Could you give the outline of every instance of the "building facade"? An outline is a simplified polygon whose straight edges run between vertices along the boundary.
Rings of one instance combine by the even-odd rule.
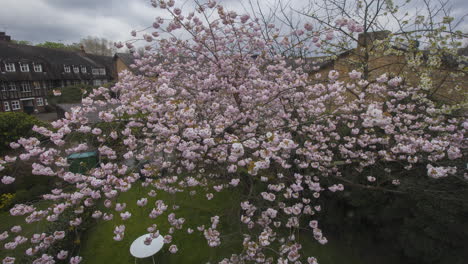
[[[378,77],[384,74],[391,78],[395,76],[402,77],[405,85],[416,87],[421,84],[422,73],[425,72],[427,63],[422,63],[416,71],[411,67],[407,55],[411,52],[402,47],[392,47],[396,51],[401,51],[402,55],[397,55],[393,53],[385,53],[386,49],[379,48],[378,41],[389,37],[390,31],[379,31],[359,34],[358,39],[357,47],[332,57],[324,57],[310,58],[310,68],[317,66],[315,70],[311,71],[310,75],[315,77],[317,72],[321,77],[315,79],[319,82],[324,82],[328,80],[328,74],[330,70],[337,70],[340,74],[338,80],[346,82],[352,81],[349,77],[348,73],[356,69],[362,71],[364,64],[368,73],[367,80],[373,82]],[[468,61],[462,61],[463,68],[459,68],[459,62],[455,62],[455,58],[451,55],[447,54],[442,57],[440,67],[435,70],[430,71],[432,80],[430,92],[431,98],[449,104],[457,104],[466,101],[468,94],[468,73],[466,69]],[[468,56],[468,47],[458,49],[458,56]],[[427,50],[422,49],[418,52],[422,53],[421,59],[423,62],[428,60]],[[357,98],[354,94],[348,93],[350,99]],[[365,53],[366,49],[373,52]],[[366,47],[363,43],[367,43]]]
[[[42,112],[48,104],[47,97],[51,90],[60,89],[73,85],[84,84],[98,86],[114,80],[116,75],[113,57],[101,56],[91,54],[87,54],[83,51],[77,52],[45,48],[26,45],[21,45],[12,43],[9,36],[4,33],[0,32],[0,111],[23,111],[29,113],[38,112]]]

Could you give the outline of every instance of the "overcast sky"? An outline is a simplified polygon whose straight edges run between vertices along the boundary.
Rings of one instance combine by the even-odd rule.
[[[130,38],[129,32],[133,29],[141,29],[151,25],[155,17],[159,15],[160,10],[151,7],[150,0],[0,0],[1,4],[0,13],[0,31],[6,31],[14,40],[27,40],[37,44],[46,41],[69,43],[77,42],[87,36],[99,36],[115,41],[123,41]],[[454,16],[460,16],[468,13],[468,0],[450,0],[450,4],[454,7]],[[238,11],[241,7],[238,0],[224,0],[225,5]],[[464,32],[468,32],[468,17],[460,29]],[[300,4],[307,0],[289,0],[300,9]],[[186,0],[188,6],[192,0]],[[265,3],[271,0],[259,0]]]

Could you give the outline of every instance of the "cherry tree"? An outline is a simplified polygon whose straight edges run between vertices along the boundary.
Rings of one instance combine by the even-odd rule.
[[[48,208],[40,210],[31,205],[17,204],[9,211],[13,215],[23,215],[27,225],[43,221],[53,223],[65,217],[64,212],[72,212],[68,224],[72,227],[79,227],[86,216],[83,212],[91,210],[90,217],[106,221],[116,218],[126,219],[134,217],[123,202],[115,203],[120,194],[140,185],[152,188],[149,193],[142,193],[137,206],[152,208],[149,218],[166,218],[173,230],[158,230],[157,225],[147,226],[155,239],[162,233],[171,253],[177,253],[177,232],[187,232],[204,236],[210,248],[224,243],[220,226],[223,216],[213,215],[210,222],[193,230],[189,219],[178,217],[174,201],[157,200],[153,205],[147,202],[159,192],[177,193],[182,192],[205,196],[208,202],[222,189],[234,189],[242,194],[240,221],[244,227],[237,235],[243,238],[243,250],[232,256],[220,256],[219,263],[317,263],[316,257],[308,255],[298,238],[305,231],[322,245],[328,242],[316,215],[326,214],[326,202],[322,194],[343,191],[347,183],[360,185],[372,189],[398,192],[403,172],[422,168],[429,178],[455,177],[466,184],[463,160],[466,156],[468,120],[457,113],[458,107],[438,104],[428,98],[423,88],[405,85],[399,75],[391,78],[384,74],[370,83],[360,71],[340,72],[333,70],[322,76],[312,74],[303,59],[289,60],[271,45],[288,46],[292,37],[314,46],[313,38],[332,40],[330,29],[316,30],[308,24],[289,33],[283,33],[272,24],[268,26],[272,32],[278,32],[273,39],[264,38],[259,20],[224,8],[214,1],[196,4],[193,12],[183,11],[173,0],[162,1],[152,0],[153,7],[164,10],[168,16],[156,18],[151,29],[131,33],[147,42],[146,53],[137,60],[134,66],[142,74],[137,76],[125,71],[120,82],[109,88],[100,87],[83,99],[81,107],[74,108],[65,118],[52,123],[53,128],[33,127],[35,131],[48,140],[46,145],[37,138],[23,138],[9,145],[21,153],[18,157],[6,156],[1,160],[1,169],[19,165],[23,161],[32,160],[32,173],[56,178],[61,184],[42,198],[51,202]],[[1,230],[0,236],[5,250],[14,250],[19,244],[31,243],[25,254],[37,257],[33,263],[50,263],[64,259],[77,264],[83,259],[64,248],[54,255],[45,253],[49,247],[69,234],[66,229],[24,237],[19,226],[8,230]],[[99,165],[85,173],[69,172],[68,154],[95,149],[100,153]],[[118,241],[125,237],[125,224],[116,226],[112,235]],[[3,175],[2,184],[12,184],[15,180],[15,175]],[[347,33],[354,36],[362,30],[359,26],[349,27]],[[369,168],[377,168],[385,173],[367,175]],[[92,123],[90,115],[99,116],[100,124]],[[14,257],[6,257],[2,263],[14,263]],[[350,77],[346,82],[338,80],[343,75]],[[126,45],[131,50],[135,44],[130,40]],[[357,96],[349,96],[349,89]]]

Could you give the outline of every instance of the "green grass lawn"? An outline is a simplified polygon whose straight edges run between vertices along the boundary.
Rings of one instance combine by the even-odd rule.
[[[187,220],[182,230],[177,230],[173,235],[173,244],[177,245],[179,250],[178,254],[171,254],[168,250],[169,245],[164,245],[163,249],[154,256],[157,263],[217,263],[223,258],[240,252],[242,248],[242,239],[239,234],[240,224],[238,212],[241,199],[237,189],[233,190],[225,190],[219,193],[215,193],[215,197],[209,202],[202,193],[192,196],[185,192],[174,195],[159,191],[156,197],[147,197],[148,189],[137,184],[129,191],[121,194],[116,202],[127,202],[127,207],[124,211],[130,211],[133,217],[123,222],[119,215],[115,215],[113,220],[107,222],[100,220],[95,223],[82,235],[80,252],[76,253],[84,257],[83,263],[88,264],[114,263],[112,264],[134,263],[135,259],[129,254],[129,247],[136,238],[147,233],[146,228],[152,224],[157,224],[161,233],[166,234],[169,227],[167,217],[170,212],[175,212],[177,218],[183,217]],[[367,243],[363,244],[357,243],[351,244],[339,239],[329,237],[329,243],[325,245],[318,244],[309,232],[301,232],[298,238],[303,246],[302,254],[316,257],[320,264],[338,264],[345,263],[350,264],[393,263],[376,252],[368,252],[363,256],[364,248],[373,248]],[[22,225],[23,229],[21,235],[26,236],[43,232],[46,228],[47,222],[43,221],[29,225],[25,224],[23,216],[13,217],[7,212],[0,212],[0,230],[10,229],[14,225]],[[214,248],[209,247],[203,233],[195,229],[200,225],[211,226],[210,216],[219,215],[220,219],[219,229],[221,233],[221,246]],[[153,207],[154,202],[159,199],[163,200],[171,206],[165,213],[155,219],[151,219],[147,216]],[[24,258],[24,252],[28,246],[22,245],[14,251],[0,250],[0,259],[6,256],[13,256],[17,258],[17,263],[29,263]],[[126,224],[125,238],[119,242],[112,240],[115,225]],[[141,208],[136,205],[136,201],[144,196],[148,198],[148,206]],[[152,263],[151,258],[137,260],[138,264]],[[171,210],[174,201],[181,207],[176,210]],[[46,206],[47,202],[40,202],[35,205],[40,208]],[[188,227],[195,230],[191,235],[185,231]],[[8,241],[13,239],[11,234]],[[1,248],[5,243],[0,243]]]
[[[215,198],[209,201],[202,195],[191,196],[185,192],[173,195],[162,192],[158,192],[157,196],[148,200],[148,206],[141,208],[136,205],[136,200],[147,196],[148,189],[135,185],[131,190],[121,195],[117,201],[127,201],[127,210],[132,213],[132,217],[124,222],[119,216],[108,222],[100,221],[90,229],[87,232],[83,238],[80,255],[84,257],[86,264],[111,263],[115,264],[134,263],[134,259],[129,252],[129,247],[134,240],[143,234],[147,233],[146,228],[154,223],[158,225],[159,230],[164,234],[168,229],[167,212],[155,219],[150,219],[148,215],[152,208],[155,201],[159,199],[166,201],[176,201],[180,208],[175,211],[177,218],[182,217],[187,218],[183,230],[177,230],[173,235],[173,243],[177,245],[179,250],[178,254],[171,254],[168,250],[168,245],[164,246],[162,251],[155,255],[156,263],[217,263],[224,257],[228,257],[233,253],[238,253],[242,247],[242,239],[239,234],[240,223],[238,213],[240,197],[235,191],[227,190],[215,194]],[[300,238],[304,247],[304,253],[318,258],[320,264],[362,264],[357,249],[344,244],[339,241],[331,241],[326,245],[320,245],[312,238],[312,234],[303,233]],[[196,226],[204,224],[206,226],[210,225],[210,217],[216,214],[220,216],[221,246],[214,248],[210,248],[202,233],[196,230]],[[121,224],[126,224],[125,238],[118,243],[112,239],[114,227]],[[136,263],[152,263],[151,257],[147,259],[139,259]],[[188,235],[186,231],[188,227],[195,229],[194,233]]]
[[[15,257],[18,260],[14,263],[28,263],[24,262],[25,256],[25,251],[30,247],[30,243],[26,243],[18,246],[15,250],[12,251],[3,249],[4,244],[11,241],[18,235],[24,236],[29,238],[35,233],[43,233],[46,229],[47,222],[43,221],[37,222],[31,224],[27,224],[24,216],[11,216],[8,211],[2,211],[0,214],[0,233],[7,230],[9,234],[8,238],[0,243],[0,260],[7,256]],[[50,202],[46,201],[42,201],[34,204],[35,208],[45,209]],[[15,226],[19,224],[22,228],[22,231],[18,234],[13,233],[10,231],[11,227]]]
[[[177,218],[183,217],[187,220],[182,230],[177,230],[173,235],[173,244],[177,244],[179,251],[176,255],[168,252],[168,245],[164,246],[162,251],[156,254],[155,258],[158,263],[205,263],[209,261],[214,263],[220,260],[220,256],[227,256],[240,250],[241,242],[238,236],[229,236],[221,237],[222,245],[216,248],[210,248],[204,236],[196,227],[203,224],[207,226],[211,225],[210,217],[216,214],[220,216],[220,229],[226,234],[235,234],[239,227],[239,223],[236,210],[239,203],[239,197],[235,192],[225,191],[215,194],[215,198],[210,201],[200,195],[192,196],[186,193],[179,193],[175,195],[159,192],[156,197],[150,197],[146,194],[149,189],[135,186],[129,191],[122,194],[117,200],[127,202],[127,210],[132,213],[132,217],[126,221],[122,221],[119,215],[109,222],[100,221],[90,229],[87,232],[83,238],[80,254],[86,259],[86,263],[133,263],[134,259],[129,252],[130,244],[138,237],[147,233],[146,228],[152,224],[157,224],[161,233],[166,234],[169,227],[167,219],[167,211],[155,219],[151,219],[147,216],[153,207],[155,201],[159,199],[164,200],[167,205],[169,201],[176,201],[180,208],[174,211]],[[112,240],[114,227],[121,224],[126,224],[125,238],[119,242]],[[136,201],[143,197],[148,197],[148,205],[142,208],[136,205]],[[151,258],[138,260],[138,263],[152,263]],[[195,230],[191,235],[186,232],[188,227]]]

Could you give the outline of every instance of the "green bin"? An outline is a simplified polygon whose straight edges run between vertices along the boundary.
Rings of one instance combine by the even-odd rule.
[[[96,152],[84,152],[80,153],[74,153],[70,155],[67,157],[68,161],[69,165],[70,163],[69,171],[75,173],[84,173],[91,169],[96,167],[98,164],[99,160],[98,153]]]

